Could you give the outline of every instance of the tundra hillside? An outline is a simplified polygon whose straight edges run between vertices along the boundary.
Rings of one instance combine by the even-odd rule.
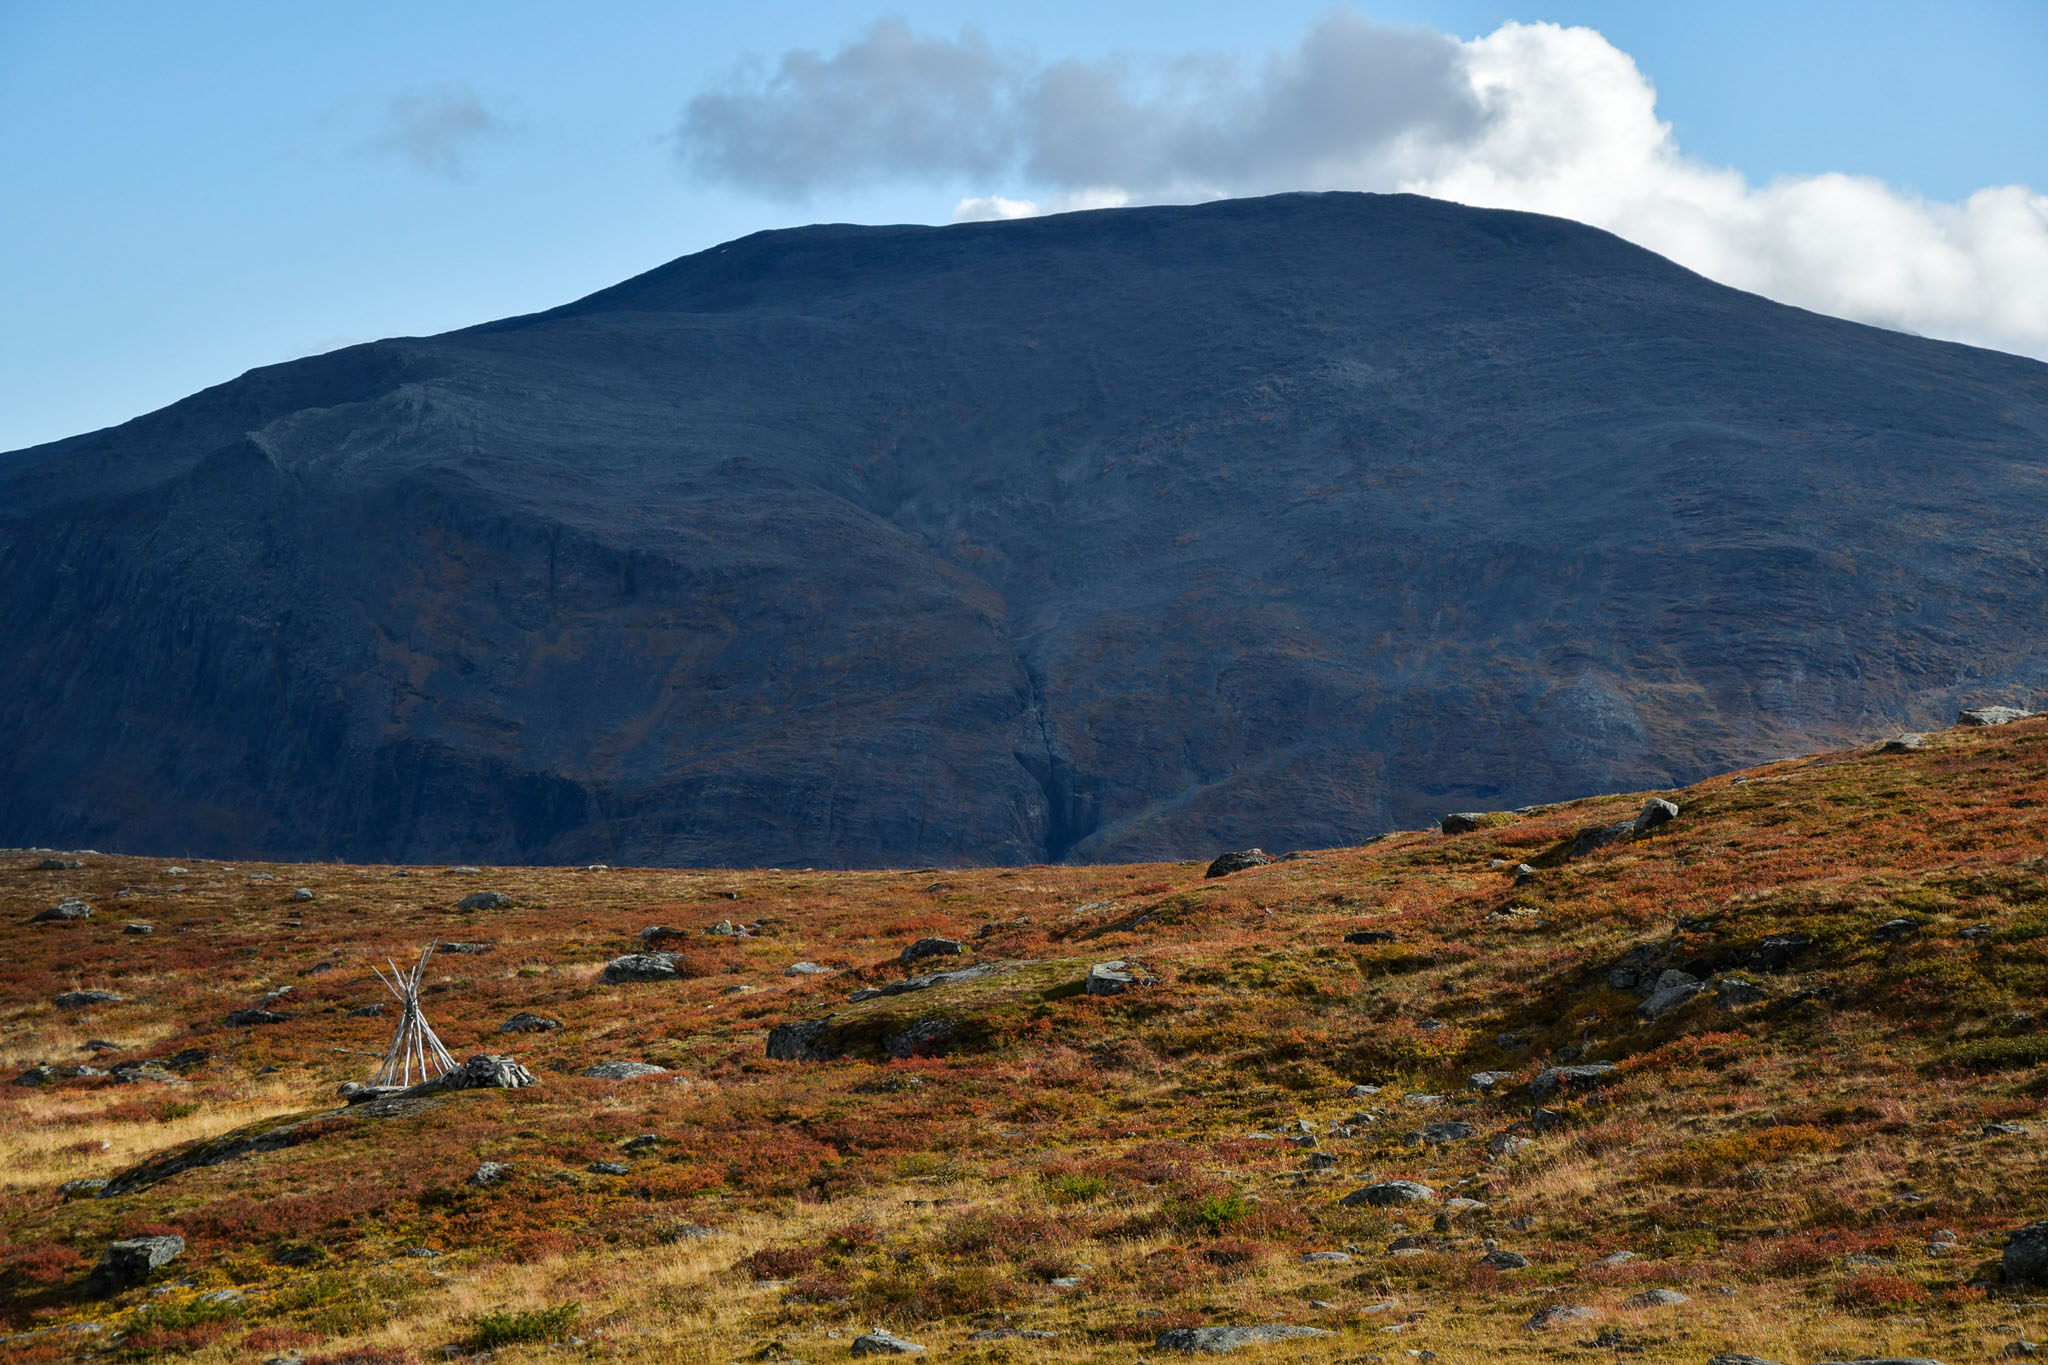
[[[1261,1360],[1704,1360],[1728,1351],[1789,1363],[1907,1354],[1956,1363],[2015,1356],[2048,1333],[2042,1238],[2011,1235],[2048,1213],[2040,1111],[2048,1049],[2048,720],[2029,719],[1759,767],[1681,790],[1587,799],[1206,875],[1207,863],[833,873],[253,865],[17,851],[0,868],[0,1052],[21,1080],[0,1086],[0,1310],[5,1359],[414,1361],[493,1351],[497,1360],[833,1361],[914,1347],[960,1361],[1133,1361],[1240,1341]],[[420,994],[431,1027],[483,1088],[339,1097],[378,1067],[399,1008],[369,969],[437,942]]]

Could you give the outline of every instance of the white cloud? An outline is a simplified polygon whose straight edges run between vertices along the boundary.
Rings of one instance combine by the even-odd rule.
[[[462,179],[466,154],[479,139],[509,131],[508,125],[466,88],[455,86],[403,92],[392,99],[385,109],[384,130],[371,144],[375,150],[407,160],[418,170],[452,179]]]
[[[879,25],[830,56],[793,51],[770,73],[739,74],[726,89],[693,99],[678,134],[686,158],[703,176],[795,199],[819,189],[907,178],[976,187],[954,217],[981,220],[1122,203],[1186,201],[1296,189],[1407,190],[1476,205],[1547,212],[1604,227],[1719,281],[1824,313],[2048,358],[2048,197],[2020,185],[1986,188],[1960,203],[1929,202],[1869,178],[1832,174],[1751,184],[1742,174],[1688,158],[1657,114],[1655,88],[1629,57],[1592,29],[1511,23],[1473,41],[1375,25],[1341,8],[1319,19],[1293,48],[1256,65],[1200,54],[1095,62],[1043,62],[1027,51],[998,51],[971,30],[955,41],[917,37],[898,20]]]

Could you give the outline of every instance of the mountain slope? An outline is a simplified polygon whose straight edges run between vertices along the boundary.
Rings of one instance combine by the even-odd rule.
[[[0,840],[268,856],[832,865],[1167,856],[1224,845],[1329,846],[1465,805],[1510,805],[1621,785],[1652,785],[1941,717],[1958,696],[2026,698],[2048,667],[2038,529],[2048,508],[2048,366],[1821,318],[1718,287],[1608,235],[1563,221],[1394,197],[1333,193],[935,229],[826,227],[763,234],[686,258],[561,309],[434,338],[388,341],[257,372],[123,427],[0,458]]]
[[[299,866],[0,852],[0,1350],[10,1362],[119,1357],[228,1365],[301,1349],[310,1363],[436,1361],[451,1342],[510,1361],[562,1360],[563,1348],[507,1342],[517,1311],[536,1337],[577,1335],[582,1357],[619,1361],[852,1360],[857,1336],[881,1326],[947,1360],[1160,1362],[1180,1329],[1279,1323],[1329,1333],[1246,1358],[1327,1363],[1429,1352],[1447,1365],[1584,1360],[1696,1365],[1725,1350],[1778,1362],[2015,1359],[2014,1336],[2038,1340],[2048,1236],[2017,1256],[2012,1233],[2048,1217],[2042,1098],[2048,1091],[2048,718],[1929,735],[1922,749],[1827,752],[1669,790],[1673,819],[1575,858],[1578,836],[1636,815],[1649,793],[1601,797],[1208,877],[1203,862],[927,872]],[[344,1106],[336,1091],[375,1072],[398,1015],[372,968],[434,942],[422,1005],[453,1053],[514,1055],[536,1083]],[[185,1250],[145,1282],[95,1286],[92,1267],[110,1241],[176,1234]],[[673,976],[619,981],[609,962],[662,950]],[[91,917],[37,919],[68,899],[96,907]]]

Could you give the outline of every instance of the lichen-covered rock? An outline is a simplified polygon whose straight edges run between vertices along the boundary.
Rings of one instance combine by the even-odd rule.
[[[621,956],[608,961],[599,978],[605,984],[677,980],[680,975],[673,956],[666,953],[635,953]]]
[[[1554,1327],[1587,1321],[1596,1316],[1594,1309],[1583,1305],[1553,1304],[1541,1309],[1525,1322],[1525,1328],[1531,1330],[1548,1330]]]
[[[850,1350],[853,1356],[917,1354],[927,1350],[924,1346],[897,1337],[885,1331],[876,1331],[855,1336]]]
[[[499,1183],[511,1176],[513,1168],[510,1163],[504,1163],[487,1161],[480,1163],[466,1183],[471,1186],[483,1187]]]
[[[1647,1021],[1654,1021],[1676,1010],[1709,988],[1689,973],[1668,969],[1658,977],[1649,996],[1642,1002],[1637,1011],[1638,1016]]]
[[[286,1022],[289,1016],[279,1012],[258,1008],[252,1008],[232,1011],[224,1017],[223,1022],[228,1027],[240,1027],[270,1025]]]
[[[833,1060],[844,1053],[835,1040],[832,1019],[828,1018],[784,1024],[771,1029],[766,1043],[766,1054],[770,1059],[811,1062]]]
[[[501,1033],[523,1033],[553,1031],[563,1028],[562,1021],[549,1016],[525,1012],[520,1012],[505,1020],[500,1026]]]
[[[185,1251],[185,1242],[181,1235],[167,1234],[126,1239],[113,1242],[106,1248],[88,1280],[87,1293],[103,1297],[146,1281],[152,1271],[170,1262]]]
[[[1677,1291],[1661,1288],[1654,1288],[1631,1296],[1624,1300],[1622,1306],[1627,1309],[1638,1310],[1658,1307],[1679,1306],[1690,1302],[1690,1297]]]
[[[1963,726],[1997,726],[2032,717],[2034,712],[2003,705],[1990,705],[1963,709],[1958,712],[1957,724]]]
[[[1118,994],[1147,983],[1147,979],[1133,969],[1122,959],[1093,965],[1085,980],[1085,993],[1091,996],[1106,996]]]
[[[82,900],[71,898],[62,901],[31,917],[31,923],[65,922],[90,918],[94,915],[93,907]]]
[[[668,1073],[668,1069],[655,1064],[626,1060],[615,1060],[598,1064],[585,1069],[581,1074],[586,1077],[611,1080],[623,1080]]]
[[[457,902],[457,908],[469,911],[491,911],[505,908],[513,904],[513,898],[508,894],[496,891],[478,891],[462,898]]]
[[[1329,1331],[1312,1327],[1278,1324],[1245,1326],[1214,1326],[1179,1328],[1162,1333],[1155,1339],[1155,1349],[1189,1353],[1226,1353],[1246,1346],[1281,1341],[1332,1336]]]
[[[885,1036],[882,1040],[882,1048],[891,1057],[905,1059],[938,1051],[955,1036],[959,1028],[954,1021],[938,1016],[928,1016],[917,1021],[902,1031]]]
[[[1345,1206],[1391,1207],[1409,1203],[1426,1202],[1434,1197],[1435,1191],[1423,1183],[1407,1180],[1394,1180],[1368,1184],[1344,1196],[1340,1203]]]

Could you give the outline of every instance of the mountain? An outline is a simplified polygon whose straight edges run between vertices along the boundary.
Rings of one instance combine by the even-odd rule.
[[[837,866],[1190,856],[1222,846],[1336,846],[1455,809],[1680,783],[1748,762],[1946,720],[1957,700],[2029,700],[2048,673],[2048,365],[1828,319],[1718,286],[1610,235],[1565,221],[1398,196],[1323,193],[936,228],[827,226],[759,234],[679,260],[560,309],[431,338],[387,340],[257,371],[119,427],[0,458],[0,841],[245,857]]]

